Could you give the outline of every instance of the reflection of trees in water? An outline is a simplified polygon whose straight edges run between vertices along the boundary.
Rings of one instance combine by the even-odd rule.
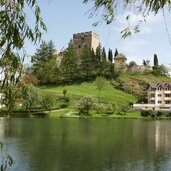
[[[18,139],[19,147],[20,145],[19,157],[24,159],[26,157],[32,168],[37,168],[37,170],[72,170],[76,171],[80,169],[84,171],[91,170],[123,170],[123,168],[129,170],[161,170],[162,166],[168,167],[168,163],[170,158],[171,140],[170,134],[171,130],[169,129],[170,123],[167,121],[148,121],[126,120],[93,120],[71,119],[17,119],[9,122],[9,132],[8,136],[14,137]]]

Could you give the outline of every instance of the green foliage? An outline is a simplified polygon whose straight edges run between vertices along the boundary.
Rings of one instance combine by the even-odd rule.
[[[33,73],[38,79],[40,84],[53,83],[55,83],[56,79],[57,72],[56,57],[55,53],[56,51],[54,45],[52,41],[50,41],[47,43],[43,41],[39,48],[38,47],[37,51],[33,57],[32,55],[32,61],[33,65],[31,69]]]
[[[36,108],[40,107],[42,98],[41,93],[38,88],[33,85],[27,85],[23,86],[23,87],[20,94],[21,94],[21,98],[23,102],[22,105],[23,108],[27,111],[32,109],[36,109]]]
[[[60,70],[60,73],[59,73],[63,79],[63,82],[67,83],[71,83],[76,79],[79,77],[78,69],[77,64],[77,58],[76,51],[72,43],[69,43],[69,45],[63,56],[59,70]]]
[[[146,117],[150,116],[153,112],[150,110],[142,110],[141,112],[141,116]]]
[[[19,88],[22,86],[21,77],[23,73],[23,65],[24,57],[22,58],[18,55],[20,54],[15,54],[11,52],[9,52],[8,55],[4,55],[4,56],[1,60],[1,65],[2,73],[4,74],[4,78],[2,84],[3,94],[4,92],[3,104],[7,107],[8,113],[12,113],[13,110],[15,106],[15,100],[17,99],[17,95],[19,91]]]
[[[112,64],[113,60],[113,53],[111,49],[109,49],[108,54],[108,62],[109,60]]]
[[[42,93],[41,101],[40,101],[42,108],[42,109],[50,111],[49,112],[50,115],[50,112],[55,103],[55,99],[53,94],[48,92],[43,92],[45,93]]]
[[[157,67],[158,65],[158,61],[157,54],[154,54],[154,67]]]
[[[115,57],[119,54],[117,48],[115,50],[114,58]]]
[[[41,39],[42,32],[46,31],[46,27],[40,15],[40,9],[38,5],[36,0],[25,0],[17,1],[19,0],[7,1],[2,0],[0,3],[1,10],[0,15],[1,20],[0,21],[0,42],[1,52],[0,65],[2,73],[4,76],[2,87],[1,87],[5,95],[4,102],[8,109],[8,113],[11,113],[13,111],[16,97],[18,89],[20,86],[20,79],[22,75],[23,63],[24,58],[22,57],[26,55],[19,54],[21,53],[16,54],[13,52],[22,52],[20,51],[23,47],[26,39],[32,42],[36,43],[36,42]],[[27,20],[28,14],[28,9],[31,9],[34,15],[34,22],[33,26],[27,24]]]
[[[16,48],[20,49],[23,47],[25,38],[35,42],[41,38],[42,32],[43,30],[46,31],[46,27],[40,15],[40,8],[38,5],[36,0],[20,0],[22,1],[14,0],[10,2],[11,1],[6,1],[2,0],[0,3],[1,10],[0,17],[1,18],[0,23],[1,32],[0,33],[0,45],[3,50],[5,50],[5,53],[12,49]],[[31,9],[31,10],[34,14],[35,20],[32,20],[36,23],[33,27],[29,26],[26,20],[27,16],[29,12],[25,9]]]
[[[66,96],[67,90],[65,88],[63,91],[64,98]]]
[[[170,8],[171,2],[170,0],[161,1],[153,0],[146,0],[142,1],[138,0],[127,0],[123,2],[124,1],[106,0],[83,0],[83,3],[87,3],[90,2],[94,4],[90,11],[90,17],[94,16],[97,12],[102,18],[100,20],[94,23],[95,26],[104,21],[107,23],[105,24],[109,24],[115,20],[118,16],[118,10],[123,9],[126,11],[129,10],[129,13],[133,12],[134,13],[138,13],[136,14],[141,15],[140,19],[134,26],[130,25],[130,15],[128,14],[125,19],[128,23],[128,27],[123,29],[121,32],[123,38],[125,38],[128,36],[132,35],[132,34],[140,32],[140,30],[139,28],[141,24],[144,20],[144,23],[150,12],[156,14],[161,10],[167,9],[169,12]],[[102,13],[102,14],[100,13],[101,11]]]
[[[154,66],[153,68],[153,72],[152,73],[156,76],[164,76],[169,77],[169,73],[167,68],[163,65],[158,65],[160,66]]]
[[[99,93],[99,97],[100,95],[100,93],[104,88],[105,90],[105,86],[106,87],[108,83],[106,79],[102,77],[97,77],[94,83]]]
[[[78,106],[79,114],[82,115],[89,115],[89,111],[90,111],[93,105],[93,101],[92,98],[86,97],[82,98],[79,102]]]
[[[135,61],[130,61],[128,65],[129,68],[131,68],[137,65]]]

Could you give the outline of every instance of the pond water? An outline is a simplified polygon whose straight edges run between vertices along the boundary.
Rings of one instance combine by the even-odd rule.
[[[8,151],[12,156],[16,164],[7,169],[10,171],[86,171],[154,171],[171,171],[171,121],[154,121],[132,120],[120,120],[98,119],[37,119],[24,119],[19,118],[15,119],[0,119],[0,136],[2,141],[6,142]]]

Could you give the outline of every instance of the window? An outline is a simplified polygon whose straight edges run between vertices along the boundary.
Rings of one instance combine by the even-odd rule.
[[[150,104],[155,104],[155,102],[156,101],[152,100],[151,99]]]
[[[161,87],[158,87],[158,90],[161,90]]]
[[[81,45],[78,45],[78,48],[81,48]]]
[[[171,94],[165,94],[165,97],[171,97]]]
[[[168,87],[167,86],[166,91],[170,91],[170,88]]]
[[[170,101],[167,101],[164,103],[169,104],[170,104]]]
[[[151,94],[150,98],[151,97],[155,97],[155,94]]]
[[[163,101],[158,101],[158,104],[161,104],[162,102]]]
[[[158,97],[161,97],[163,95],[159,94],[158,93]]]

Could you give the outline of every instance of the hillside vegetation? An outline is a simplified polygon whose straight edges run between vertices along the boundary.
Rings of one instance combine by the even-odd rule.
[[[171,79],[165,76],[154,76],[153,74],[137,73],[123,73],[119,75],[116,80],[112,81],[113,86],[118,89],[123,90],[123,91],[138,97],[142,97],[142,96],[146,95],[147,91],[146,92],[148,84],[148,83],[153,82],[171,82]]]
[[[70,85],[62,86],[50,86],[52,87],[46,86],[42,86],[41,89],[42,91],[51,92],[55,95],[59,96],[63,96],[63,90],[67,90],[66,96],[70,98],[70,102],[73,107],[73,105],[75,106],[76,101],[83,97],[89,97],[95,99],[101,98],[99,100],[105,103],[111,103],[109,104],[115,103],[119,105],[128,105],[129,103],[133,103],[137,101],[137,98],[134,96],[124,92],[115,88],[110,84],[107,84],[105,88],[100,93],[100,95],[94,83],[83,83],[81,84]]]

